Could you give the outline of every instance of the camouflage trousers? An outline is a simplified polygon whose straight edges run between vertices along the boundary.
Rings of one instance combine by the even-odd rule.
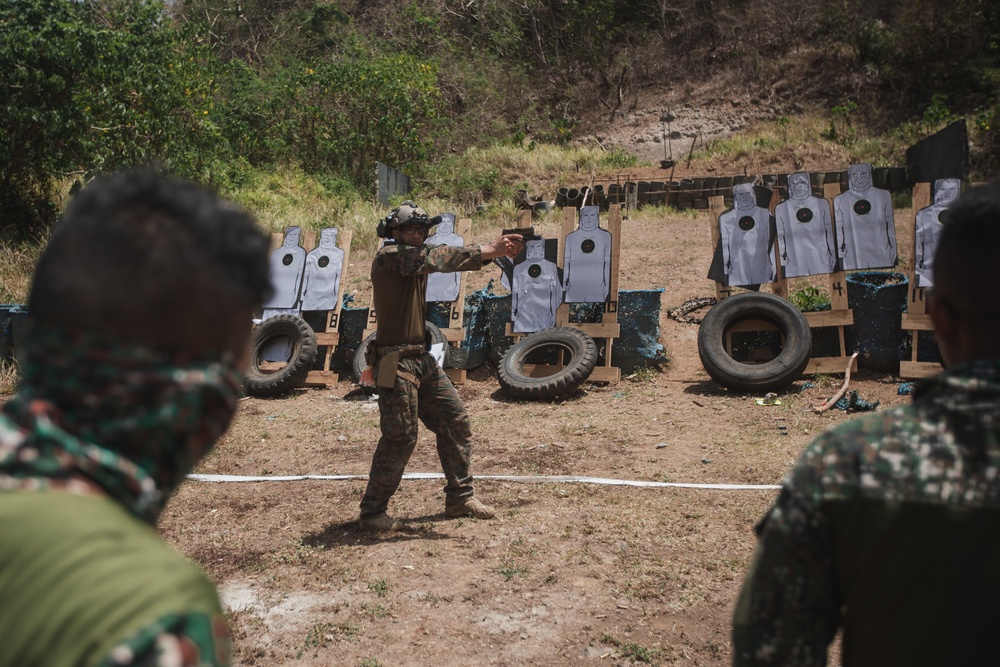
[[[385,512],[390,498],[396,492],[408,461],[417,443],[418,419],[435,434],[438,454],[446,480],[446,503],[451,504],[461,498],[473,495],[472,478],[469,472],[471,451],[471,429],[469,416],[454,386],[431,355],[426,353],[418,357],[400,359],[399,370],[412,375],[419,381],[419,387],[401,377],[397,377],[394,389],[378,388],[381,435],[373,458],[367,487],[361,503],[361,516],[366,517]]]

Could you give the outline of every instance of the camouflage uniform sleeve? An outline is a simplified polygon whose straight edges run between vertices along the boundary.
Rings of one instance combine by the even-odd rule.
[[[485,266],[480,245],[472,245],[461,247],[443,245],[412,247],[396,245],[384,248],[376,255],[374,269],[401,275],[413,275],[437,272],[448,272],[478,270]]]
[[[757,527],[759,538],[758,548],[745,580],[735,608],[733,626],[733,665],[826,665],[827,646],[834,638],[840,619],[841,598],[833,561],[833,546],[827,524],[820,507],[820,486],[825,447],[830,436],[826,434],[811,444],[786,480],[775,504]]]
[[[231,643],[228,624],[221,616],[199,612],[190,612],[165,615],[114,647],[103,661],[98,663],[95,667],[229,667],[231,663]]]

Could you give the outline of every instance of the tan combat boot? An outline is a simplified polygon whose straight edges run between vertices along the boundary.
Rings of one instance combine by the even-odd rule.
[[[481,502],[472,496],[462,498],[454,504],[446,504],[445,514],[449,517],[462,517],[471,516],[478,519],[492,519],[495,515],[495,509],[492,507]]]
[[[384,512],[372,516],[360,518],[359,523],[361,529],[381,532],[398,531],[404,528],[403,522],[389,516]]]

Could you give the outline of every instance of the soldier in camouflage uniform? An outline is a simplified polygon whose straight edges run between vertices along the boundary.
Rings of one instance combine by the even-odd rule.
[[[162,542],[154,524],[172,492],[224,431],[234,414],[241,389],[240,369],[249,360],[250,319],[268,293],[268,239],[247,215],[196,186],[160,179],[148,173],[132,173],[90,184],[77,195],[39,260],[28,301],[34,328],[22,353],[22,379],[16,396],[0,408],[0,667],[53,666],[217,667],[231,664],[228,627],[214,586],[199,568]]]
[[[494,509],[474,499],[470,471],[471,431],[469,417],[454,386],[427,349],[425,338],[425,302],[428,273],[478,270],[499,256],[515,257],[523,246],[519,234],[502,236],[493,244],[460,247],[423,245],[433,220],[411,202],[405,202],[382,223],[380,233],[394,240],[378,251],[372,265],[373,303],[379,322],[376,339],[369,347],[369,371],[363,381],[371,382],[377,375],[381,436],[373,458],[367,488],[361,503],[360,526],[365,529],[389,531],[402,529],[402,522],[387,515],[388,502],[397,489],[417,441],[418,419],[436,434],[437,450],[446,479],[446,515],[451,517],[468,516],[485,519],[494,517]]]
[[[1000,184],[973,189],[942,214],[944,226],[936,256],[936,286],[927,303],[947,371],[920,384],[910,405],[842,424],[812,442],[785,481],[775,504],[757,527],[759,546],[735,608],[733,637],[734,665],[825,665],[828,645],[842,626],[844,665],[962,665],[997,664],[994,633],[1000,625],[1000,349],[996,335],[1000,322],[1000,264],[994,255],[1000,244]]]

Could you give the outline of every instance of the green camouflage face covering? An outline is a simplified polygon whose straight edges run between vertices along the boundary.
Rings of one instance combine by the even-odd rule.
[[[230,355],[208,359],[185,358],[137,345],[122,344],[95,334],[72,333],[52,328],[35,327],[26,353],[18,395],[0,408],[0,488],[73,488],[76,479],[95,483],[145,521],[153,524],[172,492],[227,428],[236,408],[242,380]]]

